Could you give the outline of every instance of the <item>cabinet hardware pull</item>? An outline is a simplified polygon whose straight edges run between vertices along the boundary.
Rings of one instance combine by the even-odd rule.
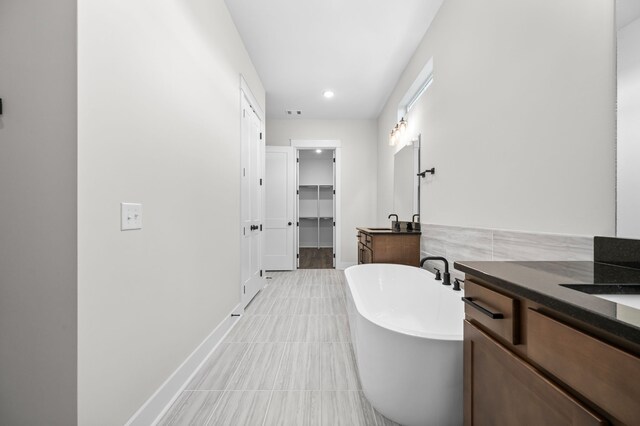
[[[462,301],[478,310],[482,313],[488,316],[493,319],[503,319],[504,317],[502,313],[493,312],[479,305],[473,301],[474,299],[470,297],[461,297]]]

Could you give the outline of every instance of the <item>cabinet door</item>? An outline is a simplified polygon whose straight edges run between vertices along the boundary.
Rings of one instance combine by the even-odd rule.
[[[602,425],[608,423],[590,410],[543,375],[537,370],[469,322],[465,320],[464,327],[464,405],[465,425],[519,426],[584,425]]]

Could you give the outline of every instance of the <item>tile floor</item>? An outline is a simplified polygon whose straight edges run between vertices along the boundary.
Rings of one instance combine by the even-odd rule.
[[[397,425],[375,411],[362,393],[354,358],[346,312],[345,281],[343,272],[330,269],[272,273],[267,286],[256,296],[234,328],[188,385],[158,424],[163,425],[283,425],[370,426]]]

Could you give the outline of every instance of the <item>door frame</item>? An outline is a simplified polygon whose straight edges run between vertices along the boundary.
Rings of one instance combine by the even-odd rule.
[[[247,98],[246,99],[260,121],[260,131],[261,135],[260,146],[260,162],[263,163],[259,166],[262,181],[264,182],[265,150],[265,115],[263,109],[251,90],[249,85],[243,75],[240,73],[238,107],[239,127],[240,135],[238,147],[241,157],[242,153],[242,106],[243,98]],[[242,195],[240,195],[240,212],[238,220],[239,258],[240,260],[238,274],[239,272],[238,291],[240,312],[233,312],[236,314],[242,314],[245,308],[244,304],[242,275],[243,257],[242,249],[243,237],[242,210]],[[261,192],[260,223],[263,223],[265,210],[264,184],[259,187]],[[242,157],[238,163],[239,183],[239,194],[242,194]],[[264,238],[261,238],[261,243],[259,260],[260,264],[260,270],[263,271],[263,264],[262,253],[264,253]]]
[[[342,262],[341,237],[341,182],[341,140],[314,140],[290,139],[290,146],[296,150],[303,149],[307,150],[312,149],[332,149],[335,153],[335,196],[334,201],[335,215],[334,219],[336,224],[334,230],[335,230],[334,247],[335,258],[334,263],[336,269],[344,269]],[[298,240],[296,237],[295,242],[294,252],[298,254]],[[296,211],[296,218],[299,212]],[[296,180],[296,188],[298,183]]]

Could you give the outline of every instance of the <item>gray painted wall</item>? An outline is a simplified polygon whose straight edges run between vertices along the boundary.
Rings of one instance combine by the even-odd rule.
[[[77,309],[76,297],[77,281],[77,225],[76,48],[76,0],[3,0],[0,5],[0,92],[4,105],[4,113],[0,118],[0,423],[7,425],[76,425]]]
[[[113,425],[125,423],[240,302],[240,118],[240,74],[244,75],[262,110],[266,94],[223,0],[138,1],[120,0],[83,0],[78,7],[78,86],[79,112],[78,159],[78,418],[81,425]],[[143,204],[143,230],[120,232],[120,202],[139,202]]]
[[[436,175],[421,181],[421,222],[440,225],[578,235],[612,235],[615,231],[615,51],[614,2],[597,0],[490,0],[479,2],[446,0],[398,82],[378,120],[378,221],[384,224],[393,202],[393,154],[399,148],[388,146],[388,134],[396,122],[398,104],[428,59],[433,58],[434,80],[409,116],[409,137],[422,133],[421,163],[425,168],[436,167]]]

